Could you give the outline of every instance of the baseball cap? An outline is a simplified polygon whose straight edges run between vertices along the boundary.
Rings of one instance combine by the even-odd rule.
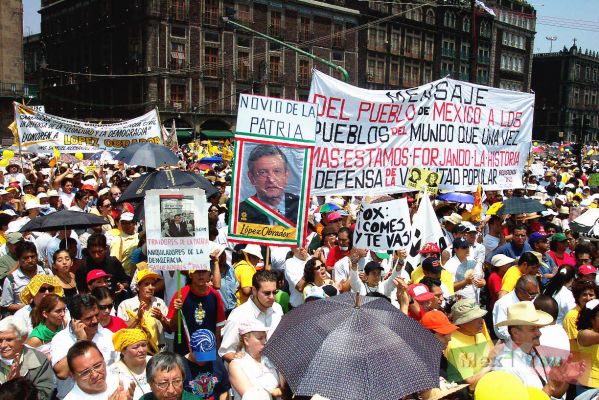
[[[48,190],[47,193],[48,197],[59,197],[59,195],[57,191],[55,190]]]
[[[212,361],[216,360],[216,339],[214,333],[207,329],[197,329],[191,336],[190,345],[196,361],[203,362],[208,361]]]
[[[7,234],[6,235],[6,241],[7,243],[12,245],[16,244],[24,239],[22,234],[19,232],[11,232]]]
[[[408,291],[411,297],[418,302],[422,302],[430,300],[434,297],[434,294],[430,292],[430,291],[426,285],[418,283],[419,284],[412,284],[408,286]]]
[[[256,320],[249,320],[242,322],[239,326],[239,335],[243,335],[250,332],[268,332],[269,328],[268,328],[263,324],[259,322]]]
[[[493,256],[491,260],[491,264],[496,267],[500,267],[508,264],[513,263],[516,261],[515,259],[502,254],[498,254],[494,256]]]
[[[48,198],[48,195],[44,192],[40,192],[42,193],[38,193],[37,196],[38,199],[47,198]]]
[[[121,214],[120,220],[123,221],[133,221],[134,217],[134,214],[129,212],[123,212],[125,213]]]
[[[343,218],[342,217],[341,214],[335,211],[328,214],[326,218],[328,223],[329,222],[339,219]]]
[[[555,234],[551,237],[552,242],[553,241],[558,242],[562,242],[567,241],[567,238],[565,234],[560,232]]]
[[[532,246],[539,241],[548,239],[547,238],[547,236],[543,234],[538,232],[535,232],[531,234],[528,240],[529,244]]]
[[[470,222],[466,221],[462,223],[466,228],[466,232],[476,232],[478,231],[475,225]]]
[[[25,210],[30,210],[36,208],[40,208],[40,204],[39,201],[31,200],[30,200],[25,203]]]
[[[147,278],[161,279],[161,276],[157,273],[149,269],[146,269],[142,270],[138,270],[137,272],[136,279],[136,283],[138,284],[143,280]]]
[[[578,269],[578,273],[581,275],[597,274],[597,269],[593,265],[587,264],[583,265],[581,265]]]
[[[389,259],[390,257],[389,253],[385,252],[374,252],[374,253],[378,258],[382,260]]]
[[[459,248],[468,248],[470,247],[469,243],[466,239],[462,238],[455,238],[453,242],[453,247],[454,249]]]
[[[442,269],[438,257],[434,256],[432,257],[427,257],[427,258],[423,260],[422,265],[423,270],[435,273],[441,273]]]
[[[378,269],[383,270],[384,270],[380,263],[373,261],[371,261],[367,263],[364,268],[364,272],[367,274],[378,268]]]
[[[458,327],[450,322],[447,316],[443,312],[436,310],[432,310],[425,313],[420,321],[423,326],[428,329],[436,332],[442,334],[448,334],[452,333],[458,329]]]
[[[324,291],[321,287],[315,286],[308,286],[305,290],[305,299],[325,299],[326,295]]]
[[[113,276],[111,274],[107,274],[104,270],[95,269],[88,272],[86,279],[86,281],[88,284],[92,281],[101,278],[105,277],[109,278]]]
[[[436,243],[430,242],[424,245],[418,252],[418,253],[423,254],[434,253],[438,254],[441,252],[439,247]]]

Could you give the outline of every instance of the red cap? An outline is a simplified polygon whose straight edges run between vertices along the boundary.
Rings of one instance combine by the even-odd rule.
[[[408,286],[408,291],[411,297],[418,302],[422,302],[430,300],[434,297],[434,294],[430,292],[427,286],[423,284],[412,284]]]
[[[328,223],[329,222],[339,219],[343,218],[342,217],[341,214],[335,211],[330,213],[329,213],[326,218]]]
[[[85,190],[95,192],[95,190],[93,186],[88,184],[84,184],[86,185],[82,185],[81,190]]]
[[[425,313],[420,321],[423,326],[428,329],[436,332],[442,334],[448,334],[452,333],[458,329],[458,327],[450,322],[447,316],[442,312],[437,310],[433,310]]]
[[[88,284],[92,281],[100,278],[107,277],[112,277],[112,275],[111,274],[107,274],[104,270],[95,269],[88,272],[86,279],[86,281]]]
[[[587,264],[588,265],[583,265],[578,268],[578,273],[581,275],[597,274],[597,269],[593,265]]]
[[[431,253],[440,254],[441,252],[439,247],[436,243],[430,242],[424,245],[418,252],[418,253],[422,254],[426,254]]]

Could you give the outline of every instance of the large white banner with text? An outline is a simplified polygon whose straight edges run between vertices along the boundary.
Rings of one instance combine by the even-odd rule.
[[[484,86],[445,78],[416,88],[401,90],[370,90],[352,86],[318,71],[314,71],[309,101],[317,104],[318,109],[312,185],[312,195],[362,195],[370,189],[376,190],[376,194],[391,193],[405,190],[409,170],[413,167],[423,167],[441,175],[439,188],[447,190],[476,190],[479,183],[487,190],[497,190],[519,186],[531,144],[534,103],[534,95]]]

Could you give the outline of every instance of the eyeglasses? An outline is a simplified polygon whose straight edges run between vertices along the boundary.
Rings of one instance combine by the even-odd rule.
[[[278,290],[273,290],[275,291],[266,291],[260,292],[264,295],[268,297],[272,295],[272,296],[276,296],[276,295],[278,292]]]
[[[319,270],[324,267],[324,264],[317,264],[319,265],[315,265],[314,268],[315,271]]]
[[[76,372],[75,374],[79,376],[82,379],[86,380],[90,378],[92,373],[104,374],[105,372],[105,365],[104,361],[101,361],[86,369],[80,372]]]
[[[98,304],[98,308],[101,310],[111,310],[114,305],[114,303],[104,305]]]
[[[44,287],[40,287],[38,290],[39,293],[47,293],[45,292],[53,293],[55,289],[55,287],[51,286],[50,287],[46,286],[42,286]]]
[[[154,385],[159,389],[163,390],[167,389],[171,384],[174,388],[181,388],[183,384],[183,379],[178,378],[180,379],[175,379],[171,381],[154,382]]]

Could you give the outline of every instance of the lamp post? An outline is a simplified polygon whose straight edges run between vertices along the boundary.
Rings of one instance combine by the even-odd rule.
[[[552,51],[552,46],[553,42],[557,40],[558,37],[556,36],[546,36],[546,38],[549,42],[550,40],[550,54]]]

